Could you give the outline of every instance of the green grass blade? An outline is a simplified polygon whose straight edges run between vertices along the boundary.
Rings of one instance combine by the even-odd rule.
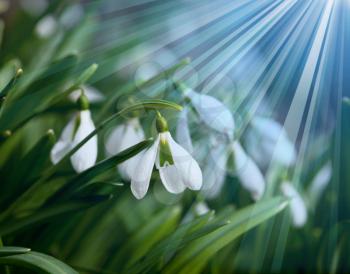
[[[74,269],[60,261],[50,256],[36,252],[32,251],[27,253],[3,257],[0,257],[0,265],[18,266],[19,267],[24,268],[35,271],[35,273],[52,274],[79,274]]]
[[[175,258],[165,269],[165,273],[180,273],[187,273],[191,268],[195,269],[203,267],[213,255],[241,235],[256,226],[280,212],[287,206],[288,202],[284,199],[278,197],[265,202],[261,202],[238,211],[232,214],[232,216],[227,220],[231,223],[222,227],[194,242],[179,253]]]

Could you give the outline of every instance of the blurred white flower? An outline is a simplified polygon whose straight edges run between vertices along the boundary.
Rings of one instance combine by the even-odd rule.
[[[82,88],[84,91],[85,96],[87,97],[90,103],[97,103],[102,102],[105,98],[105,97],[100,91],[95,88],[91,86],[89,86],[83,85]],[[74,91],[69,94],[69,99],[74,102],[77,101],[81,93],[81,90],[79,89]]]
[[[9,2],[6,0],[0,0],[0,14],[4,13],[8,10],[9,6]]]
[[[200,118],[209,128],[213,129],[222,134],[224,134],[230,138],[228,139],[233,139],[234,129],[235,131],[235,125],[233,116],[229,109],[222,103],[214,97],[196,92],[189,88],[183,88],[184,95],[190,99],[193,106],[198,114]]]
[[[23,10],[32,16],[38,16],[42,14],[45,11],[49,4],[47,0],[20,0],[20,2],[19,3]]]
[[[205,184],[203,188],[206,197],[211,198],[217,197],[221,190],[226,177],[226,174],[229,168],[228,165],[228,159],[232,154],[234,165],[233,170],[243,188],[250,192],[251,196],[255,201],[261,198],[265,190],[265,180],[263,174],[253,160],[246,153],[238,141],[234,141],[228,144],[221,140],[219,140],[213,145],[208,154],[204,172]]]
[[[52,36],[56,31],[58,28],[58,23],[56,19],[53,15],[46,15],[36,24],[35,28],[35,32],[39,38],[48,38]]]
[[[128,148],[137,144],[145,139],[145,135],[143,130],[137,118],[132,118],[125,123],[114,128],[108,137],[105,143],[106,152],[110,155],[115,155],[124,150]],[[130,172],[133,172],[135,165],[139,159],[140,154],[138,154],[124,162],[118,166],[119,172],[124,180],[130,180],[131,176]]]
[[[308,195],[310,202],[310,203],[313,207],[317,202],[327,186],[331,179],[332,173],[332,166],[331,162],[327,162],[316,174],[313,179],[308,190]]]
[[[179,116],[177,125],[176,130],[176,139],[185,149],[191,153],[193,152],[193,146],[191,137],[190,133],[188,117],[188,111],[189,111],[188,107],[184,107]]]
[[[160,177],[163,184],[168,191],[175,194],[183,192],[186,187],[193,190],[199,190],[202,185],[202,173],[198,164],[187,151],[174,141],[169,132],[164,118],[158,115],[157,122],[157,129],[159,133],[155,141],[151,147],[141,153],[140,157],[131,173],[131,191],[137,199],[141,199],[146,195],[149,185],[154,164],[159,171]]]
[[[90,110],[83,110],[78,113],[72,118],[64,129],[58,141],[54,146],[51,152],[51,159],[54,164],[56,164],[73,148],[92,132],[95,128],[94,124],[91,118]],[[77,172],[81,172],[91,167],[95,164],[97,157],[97,136],[95,135],[76,152],[71,156],[71,162],[73,167]]]
[[[83,7],[79,4],[73,4],[75,5],[68,6],[63,12],[59,19],[59,21],[62,26],[67,29],[70,29],[78,24],[82,19],[84,15],[84,11]]]
[[[231,144],[231,147],[233,152],[236,171],[237,176],[240,182],[244,188],[250,192],[254,200],[259,200],[262,196],[265,190],[265,185],[266,185],[264,177],[258,167],[252,159],[247,155],[237,140]]]
[[[290,182],[283,182],[281,185],[281,190],[284,195],[289,198],[291,198],[290,204],[289,206],[293,224],[296,227],[300,227],[304,226],[307,220],[307,209],[303,199],[302,198],[298,192]]]
[[[194,209],[195,212],[197,216],[200,216],[205,214],[209,212],[210,210],[210,209],[206,203],[204,202],[199,202],[195,204]]]
[[[263,168],[267,168],[272,157],[280,164],[284,166],[289,166],[294,164],[296,159],[296,153],[295,148],[288,138],[287,133],[281,125],[277,122],[269,118],[261,117],[254,117],[251,122],[251,128],[248,132],[246,137],[247,149],[248,152],[258,164],[260,166]]]

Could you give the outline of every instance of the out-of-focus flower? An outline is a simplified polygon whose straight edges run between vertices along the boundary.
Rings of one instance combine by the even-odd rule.
[[[73,4],[75,5],[68,6],[63,12],[59,19],[60,24],[66,29],[70,29],[77,25],[82,19],[84,15],[84,11],[83,7],[79,4]]]
[[[315,205],[324,191],[331,179],[332,173],[332,167],[331,162],[327,162],[316,174],[313,179],[308,190],[308,196],[310,203],[310,205]]]
[[[205,214],[209,212],[210,210],[210,209],[206,203],[204,202],[199,202],[194,205],[194,210],[196,214],[196,215],[200,216]]]
[[[88,101],[86,97],[82,94],[79,99],[78,102],[80,109],[80,111],[76,114],[72,118],[63,130],[63,131],[58,141],[54,146],[51,151],[51,159],[54,164],[58,163],[66,154],[84,139],[93,131],[95,130],[95,126],[92,120],[88,105]],[[78,172],[81,172],[91,167],[95,164],[97,157],[97,137],[96,135],[87,142],[77,151],[70,157],[73,168]]]
[[[100,91],[95,88],[91,86],[82,86],[82,88],[84,91],[85,96],[87,97],[90,103],[97,103],[102,102],[105,98],[105,97]],[[81,93],[81,90],[79,89],[70,93],[69,96],[70,100],[75,101],[73,102],[77,101]]]
[[[254,117],[251,122],[251,128],[249,129],[246,137],[247,149],[248,152],[258,164],[260,166],[263,168],[267,168],[272,158],[280,164],[284,166],[289,166],[294,164],[296,159],[296,153],[294,145],[289,140],[286,132],[282,126],[277,122],[269,118],[261,117]]]
[[[0,14],[6,12],[8,10],[9,6],[9,2],[6,0],[0,0]]]
[[[161,180],[166,189],[171,193],[180,193],[184,191],[186,187],[193,190],[199,190],[202,185],[202,173],[198,164],[187,151],[175,142],[169,133],[167,123],[163,117],[158,114],[157,119],[157,129],[159,133],[155,141],[151,147],[141,153],[140,157],[135,166],[135,168],[131,173],[131,188],[132,192],[137,199],[143,198],[147,192],[149,185],[153,168],[154,164],[159,171]]]
[[[143,130],[137,118],[132,118],[124,124],[120,125],[113,129],[111,133],[107,138],[105,145],[106,150],[107,154],[111,155],[115,155],[124,150],[128,148],[137,144],[145,139],[145,135]],[[139,159],[140,154],[138,154],[117,166],[120,173],[123,179],[127,180],[131,179],[131,172],[133,172],[136,164]]]
[[[248,190],[251,194],[254,200],[259,200],[262,196],[264,192],[266,183],[263,175],[258,167],[255,163],[246,153],[241,146],[238,141],[234,141],[231,146],[233,151],[235,165],[237,176],[243,187]]]
[[[45,11],[49,4],[47,0],[20,0],[19,5],[20,3],[20,5],[24,11],[32,16],[38,16],[42,14]]]
[[[193,151],[193,146],[191,137],[190,133],[188,117],[188,111],[189,111],[188,107],[184,107],[184,108],[180,113],[176,129],[176,140],[187,150],[192,153]]]
[[[185,85],[179,85],[184,93],[184,96],[190,99],[191,103],[198,114],[201,120],[210,128],[216,131],[229,137],[232,141],[235,128],[235,125],[233,115],[227,107],[214,97],[196,92],[191,89],[184,86]]]
[[[266,181],[263,175],[259,168],[251,158],[244,150],[238,141],[234,141],[229,144],[219,141],[212,148],[209,153],[206,167],[204,170],[204,178],[206,178],[204,187],[205,193],[208,198],[215,198],[220,192],[226,177],[228,160],[232,154],[234,165],[233,170],[243,188],[250,192],[251,195],[254,200],[259,200],[262,196],[265,190]]]
[[[56,19],[53,15],[46,15],[39,21],[35,27],[35,32],[39,38],[48,38],[52,36],[56,31],[58,28],[58,23]]]
[[[283,182],[281,185],[281,190],[283,194],[287,197],[291,199],[290,204],[289,206],[293,224],[296,227],[300,227],[304,226],[307,220],[307,209],[303,199],[302,198],[298,192],[290,182]]]

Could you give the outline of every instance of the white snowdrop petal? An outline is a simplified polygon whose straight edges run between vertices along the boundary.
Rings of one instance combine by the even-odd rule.
[[[281,186],[281,190],[284,195],[289,198],[291,198],[290,205],[290,210],[292,218],[293,224],[296,227],[301,227],[306,224],[307,218],[307,211],[306,206],[301,196],[290,182],[283,182]]]
[[[131,190],[134,196],[138,199],[142,199],[146,195],[149,185],[152,173],[153,167],[154,166],[157,154],[159,142],[159,136],[152,146],[142,153],[134,171],[131,176]]]
[[[232,139],[235,127],[233,115],[230,111],[225,105],[215,98],[211,96],[194,92],[195,91],[187,92],[187,93],[190,98],[192,103],[199,115],[202,121],[209,127],[221,133],[227,134]]]
[[[200,168],[198,164],[187,151],[175,142],[171,136],[169,132],[167,132],[167,138],[175,165],[179,171],[181,175],[183,183],[189,188],[193,190],[199,190],[202,185],[202,173]]]
[[[182,182],[182,179],[179,171],[176,167],[175,165],[166,165],[164,166],[159,168],[159,172],[161,180],[167,191],[171,193],[176,194],[180,193],[184,191],[186,187]]]
[[[125,125],[119,125],[113,129],[106,139],[105,144],[106,153],[111,156],[111,155],[115,155],[119,153],[122,149],[121,150],[120,145],[124,136],[124,133],[126,129]]]
[[[254,200],[259,200],[262,196],[265,190],[265,180],[263,175],[258,167],[250,157],[246,155],[246,154],[241,146],[237,141],[233,145],[233,150],[236,167],[237,176],[243,187],[248,190],[251,194]]]
[[[72,144],[70,142],[58,141],[53,147],[50,154],[50,157],[53,164],[57,164],[72,148]]]
[[[332,166],[330,162],[327,162],[316,174],[311,183],[309,193],[313,195],[319,196],[321,194],[328,184],[331,178],[332,172]]]
[[[95,135],[76,152],[71,156],[71,162],[73,167],[77,172],[81,172],[91,167],[95,164],[97,157],[97,152],[98,146],[97,139],[97,135]],[[95,130],[95,126],[91,118],[90,110],[85,110],[80,112],[80,124],[75,135],[73,140],[74,146],[81,142],[84,139],[94,130]]]
[[[177,124],[176,133],[176,140],[187,150],[191,153],[193,152],[193,146],[190,134],[188,119],[188,109],[186,106],[180,113]]]
[[[63,130],[60,137],[58,141],[53,147],[50,154],[51,160],[54,164],[57,164],[72,148],[73,135],[74,127],[76,116],[74,116],[68,123]]]
[[[125,130],[123,131],[122,136],[118,141],[116,140],[114,141],[119,143],[119,148],[118,146],[117,153],[118,153],[126,149],[131,147],[144,140],[145,138],[144,132],[139,124],[138,119],[135,118],[128,121],[125,126]],[[118,169],[121,175],[124,180],[129,180],[131,179],[130,174],[135,166],[135,161],[136,163],[138,159],[137,155],[136,155],[131,158],[119,165],[118,164]]]

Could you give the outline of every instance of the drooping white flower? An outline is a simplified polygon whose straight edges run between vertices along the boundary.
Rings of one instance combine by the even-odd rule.
[[[68,29],[70,29],[78,24],[82,19],[84,15],[84,10],[81,4],[74,4],[72,5],[67,7],[63,12],[59,19],[60,24],[65,28]]]
[[[35,28],[35,32],[39,38],[48,38],[52,36],[56,31],[58,28],[58,23],[56,19],[53,15],[46,15],[36,24]]]
[[[106,152],[110,155],[115,155],[124,150],[128,148],[137,144],[145,139],[145,135],[143,130],[137,118],[132,118],[125,123],[114,128],[108,137],[105,143]],[[119,165],[118,166],[118,170],[124,180],[130,180],[131,176],[130,172],[134,170],[134,167],[138,160],[141,154],[137,154],[131,158]]]
[[[279,123],[272,119],[258,116],[253,118],[251,122],[251,128],[248,132],[246,138],[247,146],[247,150],[253,158],[261,167],[266,168],[273,157],[275,161],[284,166],[289,166],[294,164],[296,159],[296,152],[294,146],[289,139],[287,133],[284,129]]]
[[[164,118],[158,115],[157,120],[157,129],[159,133],[155,141],[151,147],[142,152],[133,171],[131,173],[131,191],[137,199],[141,199],[146,195],[149,185],[154,164],[159,172],[161,180],[167,191],[174,194],[183,192],[186,187],[193,190],[199,190],[202,185],[202,173],[198,164],[187,151],[174,141],[169,132]]]
[[[289,206],[293,224],[296,227],[300,227],[304,226],[307,220],[307,210],[304,201],[298,192],[290,182],[283,182],[281,185],[281,190],[284,195],[289,198],[291,198],[290,204]]]
[[[201,120],[210,128],[222,134],[227,135],[232,140],[234,132],[235,126],[234,119],[232,114],[228,108],[222,103],[214,97],[196,92],[191,89],[179,84],[180,87],[183,91],[185,96],[190,99],[191,103],[195,109],[199,116]]]
[[[180,113],[176,129],[176,140],[187,150],[191,153],[193,152],[193,146],[191,137],[190,133],[188,117],[188,109],[189,108],[185,107],[184,108]]]
[[[85,96],[86,96],[90,103],[97,103],[102,102],[105,98],[105,97],[100,91],[95,88],[91,86],[89,86],[83,85],[82,87],[84,91]],[[69,99],[75,102],[76,101],[77,101],[80,96],[82,90],[78,89],[69,94]]]
[[[237,140],[231,144],[231,148],[233,152],[236,172],[238,178],[243,187],[248,190],[251,194],[254,200],[259,200],[262,196],[265,190],[265,185],[266,185],[264,177],[260,170],[253,160],[246,153],[241,146]]]
[[[234,141],[227,143],[220,139],[220,140],[214,143],[207,156],[207,163],[204,170],[205,183],[203,189],[206,197],[211,198],[217,197],[221,190],[226,177],[227,172],[233,172],[232,175],[236,175],[243,188],[250,192],[251,195],[254,200],[259,200],[262,196],[265,190],[266,181],[263,175],[259,168],[251,158],[244,150],[238,141]],[[234,164],[231,168],[231,161],[229,161],[231,155]]]
[[[72,149],[90,134],[91,132],[95,130],[95,126],[92,120],[90,111],[87,106],[83,106],[79,112],[75,114],[63,130],[61,135],[58,141],[54,146],[51,151],[51,161],[56,164]],[[71,156],[71,163],[73,167],[77,172],[81,172],[91,167],[95,164],[97,157],[97,137],[96,135],[87,142],[77,151]],[[83,100],[88,101],[85,99],[81,99]]]

